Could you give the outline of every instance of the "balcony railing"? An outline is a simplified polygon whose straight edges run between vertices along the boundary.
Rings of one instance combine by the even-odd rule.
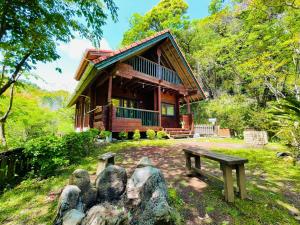
[[[146,110],[142,109],[130,108],[120,107],[116,107],[116,117],[123,118],[137,119],[141,119],[143,127],[144,126],[158,126],[159,124],[159,112],[157,111]]]
[[[181,84],[182,82],[178,74],[174,71],[166,67],[160,65],[145,58],[138,56],[130,59],[127,63],[132,66],[134,70],[138,71],[153,77],[167,81],[174,84]]]

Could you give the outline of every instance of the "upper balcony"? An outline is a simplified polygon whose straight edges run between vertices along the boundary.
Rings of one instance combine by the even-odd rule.
[[[166,67],[160,65],[152,61],[147,59],[140,56],[136,56],[127,61],[126,63],[132,66],[134,70],[135,70],[155,78],[169,82],[177,85],[182,84],[182,82],[178,74],[174,71]]]

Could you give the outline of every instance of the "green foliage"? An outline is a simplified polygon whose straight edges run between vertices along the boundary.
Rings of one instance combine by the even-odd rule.
[[[37,173],[44,177],[49,175],[59,168],[68,164],[69,162],[66,156],[65,147],[62,143],[61,138],[51,135],[49,136],[45,136],[30,140],[26,143],[25,148],[25,153],[32,157],[34,166]]]
[[[136,129],[133,134],[133,139],[136,140],[140,140],[141,137],[140,132],[138,129]]]
[[[107,138],[111,136],[111,132],[110,131],[102,130],[101,131],[99,135],[100,138],[103,139]]]
[[[158,131],[157,134],[157,138],[159,139],[163,139],[167,137],[167,133],[164,131]]]
[[[146,132],[146,135],[148,139],[153,140],[155,139],[156,134],[154,130],[150,129],[149,128]]]
[[[78,162],[84,157],[91,153],[94,148],[94,140],[97,134],[94,130],[90,130],[92,131],[88,131],[77,133],[73,132],[66,135],[62,137],[59,137],[52,135],[40,137],[33,139],[27,142],[25,146],[25,153],[33,159],[33,163],[35,168],[35,173],[40,176],[45,177],[54,174],[56,170],[71,163]]]
[[[299,125],[300,117],[300,103],[297,99],[291,98],[287,98],[273,104],[273,108],[270,112],[273,116],[273,122],[278,128],[276,135],[281,139],[282,139],[284,143],[290,146],[292,154],[294,160],[294,164],[296,164],[297,159],[300,159],[300,123]]]
[[[159,3],[144,15],[141,15],[137,13],[133,14],[130,19],[130,28],[124,33],[122,43],[123,46],[142,39],[154,34],[165,29],[170,29],[176,35],[183,27],[187,26],[188,21],[185,15],[188,7],[187,3],[183,0],[161,0]]]
[[[128,138],[128,132],[124,131],[121,131],[121,133],[120,131],[118,135],[121,140],[129,139]]]
[[[1,43],[1,64],[3,67],[1,73],[10,77],[5,83],[0,82],[0,96],[5,90],[6,84],[10,84],[17,79],[19,71],[28,71],[38,62],[50,62],[59,58],[57,51],[58,42],[68,42],[77,35],[90,39],[98,46],[102,36],[102,27],[105,23],[107,16],[106,12],[109,12],[115,21],[117,16],[117,8],[112,0],[99,1],[95,0],[87,1],[74,0],[66,1],[62,0],[40,1],[30,1],[25,3],[15,0],[10,1],[1,1],[0,7],[2,14],[0,37]]]
[[[94,141],[98,133],[95,129],[91,129],[91,130],[83,132],[72,132],[63,136],[62,138],[62,142],[64,146],[66,154],[66,157],[69,159],[71,163],[77,161],[81,158],[88,155],[93,149],[94,147]]]
[[[6,122],[6,130],[7,140],[9,148],[22,146],[28,140],[42,136],[49,135],[62,135],[74,131],[73,122],[74,108],[66,108],[65,106],[70,93],[63,91],[59,91],[51,92],[43,90],[31,84],[20,82],[15,91],[14,103],[9,116]],[[0,98],[0,115],[4,113],[9,100],[9,96],[5,95]]]

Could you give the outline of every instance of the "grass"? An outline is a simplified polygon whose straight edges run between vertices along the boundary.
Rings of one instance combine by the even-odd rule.
[[[218,224],[298,224],[294,217],[289,214],[289,208],[293,207],[300,208],[299,196],[300,192],[300,166],[293,167],[291,162],[276,158],[276,151],[282,149],[280,145],[270,145],[272,148],[255,148],[227,149],[215,147],[212,150],[223,153],[248,158],[250,162],[246,165],[247,181],[247,188],[250,200],[241,200],[237,197],[235,203],[231,204],[224,202],[221,191],[222,187],[220,183],[216,182],[209,182],[208,186],[200,195],[196,193],[189,193],[193,202],[189,202],[179,196],[180,190],[169,189],[171,199],[180,212],[183,206],[189,211],[197,203],[201,204],[205,213],[209,216],[203,221],[208,223],[217,221]],[[57,198],[53,200],[49,197],[49,193],[59,193],[62,187],[68,183],[68,179],[70,175],[75,168],[83,168],[94,174],[96,169],[97,159],[97,155],[110,151],[115,152],[130,148],[141,148],[149,146],[168,147],[179,142],[170,140],[143,140],[141,141],[129,141],[113,143],[106,146],[99,147],[92,155],[83,159],[80,164],[70,166],[56,173],[55,176],[42,180],[31,178],[24,181],[13,189],[7,190],[0,196],[0,224],[51,224],[56,212]],[[218,164],[214,162],[205,160],[205,166],[209,169],[219,169]],[[229,143],[236,144],[236,140],[220,139]],[[219,143],[218,141],[209,140],[210,142]],[[277,150],[272,150],[274,146]]]
[[[205,207],[209,209],[208,214],[214,216],[215,214],[228,215],[230,216],[230,222],[234,224],[299,224],[290,214],[289,209],[295,206],[300,207],[299,197],[300,191],[300,167],[294,167],[291,162],[276,158],[276,151],[267,149],[237,149],[233,150],[216,148],[214,151],[241,157],[249,159],[249,162],[246,166],[247,171],[246,172],[248,178],[247,185],[247,189],[250,200],[243,201],[236,197],[234,204],[229,204],[223,201],[220,201],[221,195],[219,186],[213,183],[205,190],[203,197]],[[216,164],[208,162],[205,160],[207,167],[215,168]]]
[[[21,184],[10,190],[5,191],[0,197],[0,224],[51,224],[56,212],[57,198],[54,200],[50,200],[49,195],[51,192],[55,193],[59,193],[62,187],[68,184],[68,179],[72,172],[77,168],[87,169],[90,173],[95,173],[96,169],[98,155],[107,152],[117,152],[129,148],[152,146],[166,147],[171,145],[172,141],[158,140],[148,141],[150,140],[143,140],[139,141],[129,141],[113,143],[108,145],[99,147],[92,155],[83,159],[80,164],[70,166],[56,173],[55,176],[42,180],[31,178],[24,181]]]

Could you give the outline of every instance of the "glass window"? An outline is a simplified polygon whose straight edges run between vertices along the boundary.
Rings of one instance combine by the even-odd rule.
[[[175,106],[172,104],[162,103],[162,115],[167,116],[174,116],[175,114]]]
[[[113,98],[112,101],[113,106],[118,107],[133,108],[134,108],[138,105],[137,104],[136,100],[125,99],[117,98]]]

